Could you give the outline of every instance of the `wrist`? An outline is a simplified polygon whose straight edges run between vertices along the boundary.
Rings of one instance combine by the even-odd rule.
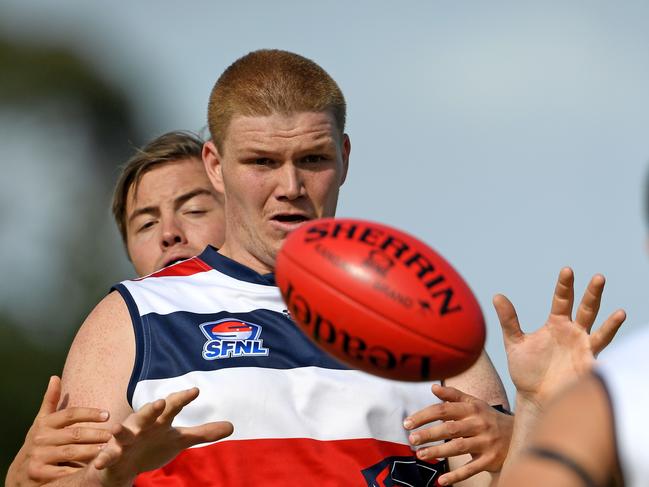
[[[522,416],[526,418],[537,418],[543,411],[543,401],[535,395],[525,394],[518,392],[515,399],[515,408],[514,410],[517,416]]]
[[[508,409],[505,408],[504,405],[500,404],[496,404],[494,405],[490,405],[492,408],[498,411],[503,414],[510,416],[513,416],[513,412]]]

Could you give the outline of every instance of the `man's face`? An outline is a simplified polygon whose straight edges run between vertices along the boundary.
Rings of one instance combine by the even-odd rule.
[[[187,158],[154,166],[142,176],[136,194],[133,185],[129,188],[126,207],[127,250],[136,271],[140,276],[149,274],[176,261],[197,255],[209,244],[219,246],[223,243],[224,227],[223,211],[219,195],[215,192],[205,172],[202,161],[194,158]]]
[[[275,113],[269,116],[236,116],[231,121],[220,153],[213,143],[206,143],[203,155],[208,173],[216,189],[224,192],[227,227],[226,241],[221,250],[223,254],[262,273],[272,271],[277,253],[288,233],[307,220],[334,215],[340,186],[346,177],[350,147],[349,137],[340,135],[333,117],[329,112],[303,112],[289,115]]]

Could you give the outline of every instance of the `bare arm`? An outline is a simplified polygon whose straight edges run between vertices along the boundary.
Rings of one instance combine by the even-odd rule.
[[[580,487],[584,485],[584,478],[580,475],[579,470],[592,479],[595,485],[610,485],[610,481],[619,471],[616,458],[612,418],[608,400],[600,382],[594,376],[589,376],[568,390],[549,406],[534,433],[528,439],[525,449],[521,451],[517,462],[503,474],[499,486],[508,487],[524,485],[529,487],[555,485]]]
[[[78,332],[71,346],[64,368],[62,379],[62,407],[74,406],[93,407],[109,411],[111,416],[107,424],[111,425],[121,423],[132,411],[127,400],[127,388],[135,358],[135,340],[131,319],[124,301],[117,292],[113,292],[101,301],[89,315]]]
[[[121,423],[132,411],[126,399],[126,389],[134,361],[135,351],[134,335],[130,317],[125,303],[119,294],[114,292],[102,300],[88,316],[80,328],[72,344],[66,361],[60,386],[60,411],[54,414],[70,417],[75,412],[97,410],[110,412],[109,418],[99,425],[95,423],[76,423],[77,432],[84,428],[96,429],[101,428],[110,435],[110,428]],[[44,478],[43,481],[60,478],[61,485],[75,485],[73,472],[77,470],[67,469],[54,477]],[[94,454],[83,459],[84,463],[91,461],[99,451],[98,447]],[[80,421],[85,418],[77,417]]]

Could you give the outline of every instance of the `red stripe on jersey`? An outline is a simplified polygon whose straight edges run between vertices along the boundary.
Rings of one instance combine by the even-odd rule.
[[[172,265],[154,273],[144,277],[135,279],[133,280],[137,281],[151,278],[175,276],[190,276],[199,273],[208,271],[212,268],[198,257],[193,257],[189,259]]]
[[[162,468],[141,474],[136,479],[134,487],[237,486],[338,486],[353,486],[368,487],[367,483],[361,471],[375,465],[390,456],[408,456],[415,460],[413,451],[406,445],[370,439],[323,441],[304,438],[291,438],[287,439],[227,440],[203,447],[193,448],[184,451]],[[379,474],[376,480],[384,480],[391,475],[389,470]],[[430,482],[430,486],[439,484]]]

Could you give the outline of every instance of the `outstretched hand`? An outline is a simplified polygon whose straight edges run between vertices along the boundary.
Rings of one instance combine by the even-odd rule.
[[[98,423],[98,426],[107,421],[109,416],[108,412],[93,408],[71,407],[56,411],[61,393],[61,379],[57,376],[51,376],[41,406],[20,450],[9,469],[6,481],[6,487],[34,487],[74,473],[97,456],[101,448],[111,437],[110,432],[100,427],[95,428],[87,425],[81,426],[77,423]]]
[[[124,422],[113,427],[113,438],[99,454],[92,464],[102,486],[129,486],[137,474],[163,466],[183,450],[197,444],[216,441],[228,436],[234,431],[230,422],[214,422],[192,427],[173,427],[171,423],[184,407],[196,398],[200,392],[196,387],[171,394],[166,398],[147,404],[127,418]]]
[[[495,295],[493,302],[501,324],[510,374],[519,396],[536,404],[543,403],[566,385],[590,370],[598,353],[609,344],[626,318],[624,310],[617,310],[608,317],[599,329],[591,334],[591,330],[598,313],[605,282],[603,275],[595,275],[590,281],[578,307],[575,319],[572,318],[574,299],[574,276],[571,268],[563,268],[560,272],[552,301],[550,314],[545,324],[534,333],[526,334],[522,332],[516,312],[511,302],[504,295]]]
[[[482,471],[499,472],[507,454],[513,426],[513,418],[496,410],[484,401],[454,388],[434,384],[431,391],[444,402],[429,406],[409,416],[404,425],[409,430],[426,424],[436,422],[431,426],[412,433],[409,438],[413,445],[420,445],[431,442],[447,440],[447,442],[419,449],[416,455],[421,459],[430,461],[439,458],[447,458],[470,453],[472,458],[470,462],[443,475],[439,480],[441,485],[450,485],[469,478]]]

